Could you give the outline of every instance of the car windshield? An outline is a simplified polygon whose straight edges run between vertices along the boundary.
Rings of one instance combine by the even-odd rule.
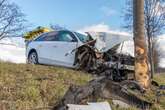
[[[80,40],[81,42],[85,43],[91,40],[89,36],[87,35],[76,32],[75,33]]]

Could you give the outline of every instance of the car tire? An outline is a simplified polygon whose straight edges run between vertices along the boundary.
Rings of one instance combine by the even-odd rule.
[[[33,51],[29,54],[28,59],[28,64],[38,64],[38,57],[37,52]]]

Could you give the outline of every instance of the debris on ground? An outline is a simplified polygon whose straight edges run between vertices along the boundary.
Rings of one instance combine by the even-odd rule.
[[[112,110],[108,102],[100,102],[96,103],[87,103],[87,105],[82,105],[70,104],[66,105],[68,106],[68,110]]]
[[[100,77],[100,78],[90,81],[88,84],[80,87],[81,86],[71,86],[64,96],[56,105],[53,110],[67,110],[67,104],[87,104],[87,102],[96,102],[99,98],[104,99],[111,99],[120,100],[126,103],[126,104],[135,106],[139,108],[144,109],[148,108],[153,104],[143,99],[138,96],[140,94],[141,94],[145,91],[142,89],[141,91],[141,87],[132,81],[128,82],[122,82],[118,83],[108,79],[105,77]],[[140,91],[138,95],[133,94],[130,90],[131,88],[138,89],[139,89],[138,91]],[[130,89],[126,88],[126,86],[129,87],[128,84],[130,85]],[[137,91],[135,92],[137,93]],[[137,86],[139,87],[136,87]]]
[[[156,93],[157,100],[155,101],[159,102],[160,97],[165,97],[165,85],[160,85]]]

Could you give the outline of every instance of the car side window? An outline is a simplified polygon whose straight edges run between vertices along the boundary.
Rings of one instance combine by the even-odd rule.
[[[56,41],[57,40],[57,36],[58,32],[54,31],[55,32],[51,32],[46,35],[46,38],[45,36],[43,40],[46,41]]]
[[[57,39],[55,39],[59,41],[70,42],[76,42],[77,40],[74,35],[73,33],[66,31],[60,31],[58,35],[57,34]]]
[[[59,33],[57,32],[51,32],[44,34],[40,36],[40,37],[35,40],[37,41],[56,41],[56,35]]]
[[[44,34],[40,35],[37,39],[36,37],[35,41],[43,41],[44,37],[46,37],[47,34]]]

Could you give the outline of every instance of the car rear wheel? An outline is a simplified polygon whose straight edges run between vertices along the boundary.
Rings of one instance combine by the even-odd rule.
[[[34,51],[30,53],[28,59],[28,63],[31,64],[38,64],[38,56],[36,52]]]

